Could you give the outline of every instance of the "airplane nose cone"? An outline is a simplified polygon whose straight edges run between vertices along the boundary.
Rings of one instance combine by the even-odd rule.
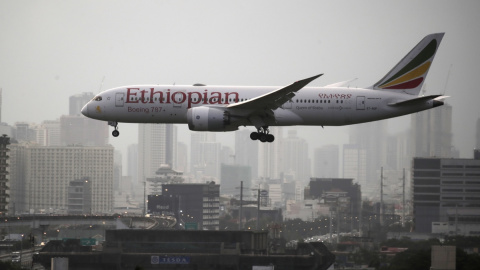
[[[88,112],[88,104],[86,104],[81,110],[81,112],[84,116],[89,117]]]

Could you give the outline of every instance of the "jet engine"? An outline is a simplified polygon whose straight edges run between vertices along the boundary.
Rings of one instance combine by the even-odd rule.
[[[187,113],[187,118],[189,129],[195,131],[233,131],[238,130],[238,126],[231,125],[231,118],[228,112],[221,108],[201,106],[202,107],[198,107],[190,108]]]

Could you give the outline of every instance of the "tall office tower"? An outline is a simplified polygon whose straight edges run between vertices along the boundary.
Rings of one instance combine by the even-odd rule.
[[[283,127],[270,127],[270,132],[275,135],[275,141],[272,143],[261,143],[256,141],[259,145],[259,149],[258,154],[259,158],[258,163],[258,178],[273,179],[280,179],[281,162],[283,161],[283,146],[282,148],[283,140]]]
[[[413,158],[413,202],[415,231],[423,233],[436,233],[443,234],[464,235],[468,236],[473,235],[478,236],[480,225],[480,156],[478,150],[474,152],[474,159],[440,158]]]
[[[230,165],[222,163],[221,166],[221,181],[220,185],[221,189],[221,195],[237,195],[241,180],[243,182],[244,189],[245,187],[252,188],[252,182],[251,169],[249,166],[237,165]]]
[[[253,130],[243,129],[235,132],[235,164],[239,165],[248,166],[251,168],[252,179],[258,179],[259,155],[259,148],[260,144],[258,141],[254,141],[250,139],[250,134]]]
[[[234,163],[235,155],[234,157],[234,152],[232,148],[228,146],[221,146],[220,155],[220,163],[222,164],[226,164],[231,165]]]
[[[99,121],[87,118],[83,116],[64,116],[66,115],[60,117],[60,127],[61,145],[65,146],[70,145],[98,146],[103,146],[107,144],[109,136],[108,129],[108,125],[103,121]]]
[[[299,138],[296,130],[289,130],[287,138],[283,139],[283,152],[280,171],[285,175],[293,175],[293,178],[295,181],[299,181],[304,184],[308,183],[311,176],[311,169],[308,148],[308,144],[305,139]]]
[[[361,148],[356,145],[351,144],[347,144],[343,146],[343,178],[351,178],[354,182],[359,184],[362,189],[362,195],[367,197],[371,195],[373,187],[369,187],[367,184],[367,174],[366,169],[367,159],[366,150]]]
[[[365,190],[364,194],[368,196],[372,187],[379,187],[380,183],[380,175],[381,167],[385,167],[386,161],[387,127],[387,121],[377,121],[368,123],[351,126],[350,130],[349,143],[357,146],[359,149],[364,151],[366,156],[366,161],[364,165],[367,168],[364,168],[366,175],[366,182],[362,184],[362,190]],[[343,176],[347,178],[351,176]],[[363,164],[359,164],[360,167]]]
[[[476,149],[480,149],[480,117],[477,121],[476,126]]]
[[[131,180],[133,185],[137,184],[138,182],[137,178],[138,176],[138,144],[131,144],[128,146],[127,153],[127,176],[129,176]]]
[[[67,194],[69,183],[76,179],[87,177],[92,181],[92,213],[111,213],[113,206],[113,147],[109,146],[97,147],[70,146],[62,147],[48,147],[20,144],[15,147],[12,142],[12,163],[10,167],[12,171],[11,177],[12,185],[15,190],[14,199],[16,203],[15,208],[16,213],[30,212],[31,213],[43,210],[58,212],[65,212],[67,208]]]
[[[36,136],[36,141],[39,145],[44,146],[60,146],[61,144],[60,125],[60,120],[44,120],[41,125],[37,127]]]
[[[219,179],[220,169],[220,156],[221,144],[216,142],[215,133],[209,132],[193,132],[191,135],[191,156],[190,154],[191,162],[191,173],[195,175],[198,179],[204,176],[210,177],[214,177]]]
[[[322,147],[314,149],[314,158],[313,165],[314,177],[323,178],[338,178],[339,166],[339,145],[327,145]]]
[[[80,94],[74,95],[69,97],[69,115],[72,116],[80,116],[81,114],[81,110],[86,103],[93,99],[94,95],[93,93],[89,92],[85,92]]]
[[[34,128],[30,127],[30,124],[23,122],[16,122],[14,128],[13,133],[13,138],[19,141],[29,142],[36,141],[36,132]]]
[[[176,168],[173,168],[176,170],[182,172],[187,172],[188,170],[188,149],[186,144],[181,142],[179,142],[177,143],[176,162]]]
[[[9,151],[10,139],[8,136],[4,135],[0,137],[0,216],[4,216],[8,214],[9,208],[9,179],[8,175],[9,171],[8,167],[9,159],[9,155],[7,155],[8,151]]]
[[[412,154],[416,157],[442,157],[449,158],[454,157],[455,154],[452,148],[452,107],[446,103],[445,105],[433,109],[420,112],[411,115],[411,127],[413,142],[411,145],[412,149]]]
[[[13,138],[9,147],[10,151],[8,152],[9,158],[9,177],[10,181],[9,185],[10,197],[10,202],[9,213],[12,215],[18,215],[27,208],[25,200],[26,200],[25,188],[26,184],[25,180],[26,178],[25,166],[26,156],[26,146],[29,144],[25,142],[18,142]]]
[[[139,183],[143,183],[146,178],[153,177],[162,164],[167,164],[174,168],[175,166],[173,163],[175,159],[174,155],[176,148],[176,129],[174,125],[170,124],[139,124],[138,141],[138,179]]]
[[[119,150],[115,150],[114,153],[114,159],[113,184],[114,190],[119,191],[122,185],[122,182],[121,184],[123,174],[122,169],[122,155],[120,151]]]

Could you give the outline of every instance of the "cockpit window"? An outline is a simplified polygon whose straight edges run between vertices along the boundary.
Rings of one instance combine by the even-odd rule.
[[[96,98],[95,96],[93,100],[96,101],[101,101],[102,99],[102,97],[100,96],[96,96]]]

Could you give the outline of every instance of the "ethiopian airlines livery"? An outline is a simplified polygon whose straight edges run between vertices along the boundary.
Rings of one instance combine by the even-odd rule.
[[[103,91],[84,106],[81,112],[86,116],[94,119],[106,121],[116,129],[111,134],[116,137],[119,135],[118,122],[137,123],[187,123],[190,130],[218,132],[237,130],[239,126],[254,126],[258,132],[251,132],[250,139],[265,142],[274,142],[274,136],[269,133],[269,126],[315,125],[322,126],[341,126],[385,119],[413,113],[443,105],[443,100],[446,96],[438,95],[418,96],[444,33],[436,33],[425,37],[390,71],[376,83],[366,88],[353,88],[345,87],[346,83],[338,83],[323,87],[305,87],[322,74],[298,81],[285,87],[241,86],[212,86],[200,84],[190,85],[137,85],[120,87]]]

